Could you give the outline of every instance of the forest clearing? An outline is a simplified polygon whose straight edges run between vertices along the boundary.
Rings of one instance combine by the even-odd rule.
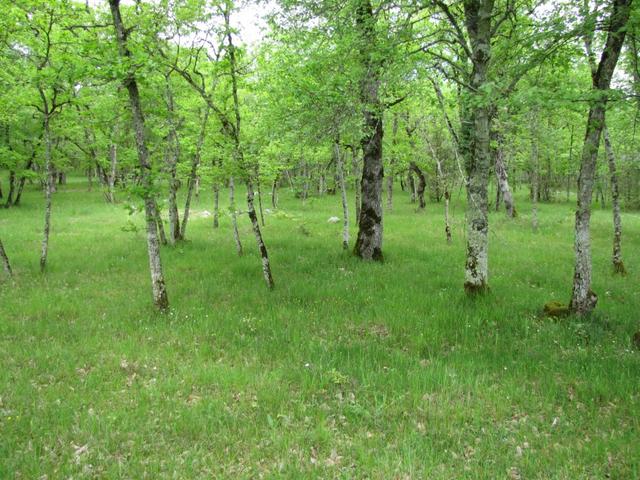
[[[280,479],[639,479],[640,467],[640,3],[627,0],[0,0],[0,479]]]
[[[131,219],[124,207],[105,204],[100,192],[86,193],[86,184],[73,177],[58,193],[50,270],[42,277],[37,263],[42,192],[28,192],[23,207],[4,212],[0,225],[16,268],[16,283],[0,292],[2,424],[1,478],[27,478],[170,478],[509,478],[516,471],[524,478],[637,478],[640,466],[638,371],[640,356],[630,341],[637,328],[640,303],[638,257],[629,258],[629,276],[613,276],[610,265],[610,211],[597,209],[593,219],[595,285],[602,294],[596,315],[584,321],[545,318],[541,306],[550,299],[566,300],[572,269],[573,202],[541,205],[540,232],[532,235],[526,207],[515,221],[493,212],[491,292],[484,298],[468,299],[460,287],[460,265],[464,260],[464,204],[454,195],[452,245],[444,241],[441,204],[429,204],[425,212],[417,213],[408,193],[397,193],[397,208],[386,216],[386,259],[384,264],[364,263],[341,249],[341,225],[326,222],[341,210],[336,195],[310,199],[306,205],[283,191],[280,208],[264,218],[278,287],[268,292],[256,270],[258,252],[234,258],[230,215],[223,215],[217,232],[211,229],[212,194],[204,192],[196,204],[189,242],[162,251],[173,305],[169,314],[156,313],[149,302],[142,213]],[[640,249],[640,214],[624,214],[629,252]],[[241,237],[251,238],[250,222],[241,216]]]

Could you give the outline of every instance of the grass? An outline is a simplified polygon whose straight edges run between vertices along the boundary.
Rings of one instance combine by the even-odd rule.
[[[629,337],[640,328],[640,215],[624,214],[624,256],[630,275],[613,277],[610,265],[611,221],[608,210],[593,214],[594,288],[600,298],[597,313],[590,319],[549,320],[540,315],[544,302],[569,298],[572,273],[573,204],[540,204],[540,232],[531,233],[528,202],[518,196],[518,220],[491,213],[490,294],[472,301],[463,295],[464,211],[459,199],[454,204],[453,246],[445,245],[441,205],[428,203],[426,213],[416,213],[405,194],[396,192],[394,211],[385,214],[385,264],[364,264],[341,249],[341,225],[326,222],[341,211],[337,195],[311,199],[304,205],[283,189],[279,211],[268,214],[264,235],[272,260],[276,290],[266,291],[248,220],[242,216],[241,233],[247,254],[237,258],[227,216],[216,231],[201,213],[213,203],[206,191],[196,203],[186,243],[162,251],[172,311],[164,316],[153,312],[141,215],[130,218],[122,205],[106,206],[99,191],[88,193],[81,179],[73,179],[55,195],[49,265],[45,276],[37,272],[43,201],[40,192],[29,190],[19,208],[0,210],[0,234],[13,264],[17,280],[0,286],[0,478],[95,478],[224,478],[517,479],[640,478],[640,352],[633,350]]]

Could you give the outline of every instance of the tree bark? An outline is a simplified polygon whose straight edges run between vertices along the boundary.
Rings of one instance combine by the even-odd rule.
[[[620,274],[626,274],[626,269],[622,259],[621,241],[622,235],[622,224],[620,211],[619,194],[619,188],[615,155],[611,142],[607,126],[605,125],[603,129],[606,154],[608,162],[610,177],[612,201],[614,233],[613,240],[613,247],[612,260],[614,272]]]
[[[498,190],[504,203],[507,216],[514,219],[517,215],[512,194],[508,180],[508,174],[504,160],[504,150],[499,138],[498,140],[498,144],[495,150],[495,170],[498,186]]]
[[[2,242],[0,238],[0,260],[2,261],[3,269],[5,273],[8,277],[12,277],[13,273],[10,264],[9,259]]]
[[[140,177],[143,194],[145,209],[147,240],[147,248],[149,260],[153,298],[155,306],[162,310],[168,309],[169,305],[160,256],[160,250],[157,233],[157,227],[154,212],[154,202],[152,184],[151,169],[145,136],[145,127],[139,92],[135,76],[130,69],[122,82],[128,92],[129,99],[135,133],[135,138],[140,169]],[[132,56],[127,45],[127,31],[123,25],[119,7],[120,0],[109,0],[110,8],[114,24],[120,58],[128,59]]]
[[[597,296],[591,289],[592,271],[590,228],[591,206],[597,158],[602,130],[604,125],[608,91],[624,40],[626,32],[625,26],[629,18],[631,0],[613,0],[613,8],[610,19],[606,43],[597,69],[593,77],[592,93],[599,95],[591,102],[581,160],[580,172],[578,180],[577,205],[575,228],[575,265],[570,309],[574,314],[582,315],[590,313],[597,305]]]
[[[43,234],[43,238],[41,246],[40,267],[41,272],[45,271],[48,253],[52,205],[52,195],[54,179],[54,171],[52,163],[52,142],[50,128],[50,116],[45,112],[44,125],[45,155],[45,173],[46,177],[45,184],[45,214]]]
[[[243,249],[239,234],[237,218],[237,209],[235,201],[235,181],[233,175],[229,179],[229,193],[230,207],[232,219],[232,224],[234,240],[236,247],[237,255],[242,256],[243,254]]]
[[[461,143],[466,163],[467,183],[467,247],[464,288],[467,293],[473,294],[485,292],[488,288],[488,187],[490,160],[490,116],[488,100],[483,97],[482,92],[487,82],[487,73],[490,60],[491,38],[491,21],[494,4],[493,0],[480,0],[464,2],[466,25],[470,40],[473,66],[470,78],[471,91],[466,93],[474,98],[472,102],[463,102],[462,127],[463,139]]]
[[[345,178],[344,178],[343,155],[338,141],[336,141],[334,145],[334,152],[338,177],[343,213],[343,232],[342,239],[343,249],[347,250],[349,245],[349,212]]]
[[[241,126],[240,105],[238,94],[237,67],[235,48],[232,40],[232,36],[230,24],[230,12],[227,8],[224,13],[227,40],[228,42],[228,52],[235,120],[233,127],[227,123],[227,132],[231,134],[234,142],[234,158],[240,165],[244,167],[244,161],[243,152],[241,147],[240,130]],[[251,176],[247,171],[247,199],[248,213],[256,239],[258,248],[262,262],[263,275],[268,288],[272,289],[274,285],[267,248],[264,242],[258,221],[254,205],[254,189]]]
[[[181,232],[179,214],[177,204],[177,191],[179,187],[179,181],[177,177],[177,165],[180,153],[180,148],[175,115],[175,110],[173,93],[170,81],[170,74],[165,75],[165,100],[167,108],[169,131],[167,138],[167,143],[166,170],[169,176],[169,193],[167,206],[169,215],[169,240],[172,245],[181,240]]]
[[[351,146],[352,154],[352,169],[354,177],[355,209],[355,217],[356,223],[360,223],[361,209],[361,175],[356,146]]]
[[[538,210],[539,188],[539,159],[538,116],[537,107],[534,107],[531,117],[531,123],[530,127],[531,133],[531,174],[532,204],[532,228],[534,232],[538,232]]]
[[[219,185],[216,181],[213,186],[214,200],[214,207],[213,224],[213,228],[215,229],[219,227]]]
[[[364,106],[364,119],[365,133],[361,140],[361,144],[364,154],[361,189],[362,193],[362,206],[359,221],[359,228],[354,250],[354,254],[365,260],[383,261],[382,247],[383,237],[382,187],[384,175],[382,157],[383,124],[382,119],[382,106],[379,100],[378,93],[380,81],[378,77],[379,73],[379,62],[373,59],[370,50],[376,43],[375,18],[370,0],[361,0],[357,6],[356,25],[361,39],[360,54],[365,72],[361,85],[361,99]]]
[[[426,179],[424,174],[415,162],[410,162],[410,170],[417,176],[418,180],[418,184],[416,186],[414,181],[415,191],[416,197],[419,203],[419,209],[424,210],[426,206],[424,195],[426,187]]]

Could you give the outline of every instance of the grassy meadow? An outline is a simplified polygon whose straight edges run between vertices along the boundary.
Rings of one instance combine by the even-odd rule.
[[[304,204],[283,188],[278,210],[266,214],[265,240],[271,257],[276,289],[267,292],[248,219],[241,216],[241,234],[246,254],[236,257],[229,216],[222,215],[220,229],[212,229],[212,194],[205,188],[194,205],[186,242],[161,250],[171,309],[166,315],[153,311],[142,213],[129,215],[123,204],[106,205],[98,188],[89,193],[83,179],[73,178],[54,195],[49,264],[44,276],[38,270],[43,212],[42,192],[30,187],[18,208],[0,209],[0,234],[14,268],[15,282],[0,283],[0,479],[256,479],[425,479],[640,479],[640,352],[631,345],[631,335],[640,328],[640,213],[623,214],[623,252],[629,275],[614,277],[610,265],[612,223],[609,209],[593,212],[594,289],[600,298],[596,314],[589,319],[546,319],[540,311],[547,300],[569,300],[573,267],[574,202],[539,205],[540,231],[532,234],[527,191],[517,191],[518,219],[508,220],[503,212],[490,214],[490,293],[483,298],[467,299],[462,289],[464,260],[464,195],[453,195],[453,245],[444,242],[443,204],[428,203],[426,212],[418,213],[397,185],[393,212],[385,212],[384,264],[366,264],[341,249],[341,225],[327,222],[328,217],[342,215],[339,196],[312,197]]]

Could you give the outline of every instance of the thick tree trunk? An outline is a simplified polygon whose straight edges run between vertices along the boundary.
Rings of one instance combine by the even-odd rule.
[[[147,249],[148,253],[154,304],[161,310],[168,309],[169,303],[161,263],[156,221],[154,213],[154,203],[151,172],[151,166],[145,138],[145,131],[144,120],[137,83],[133,72],[129,71],[126,75],[123,84],[128,92],[135,133],[135,138],[140,169],[140,177],[145,208],[147,239]],[[109,0],[110,7],[114,23],[120,57],[127,60],[131,55],[127,45],[127,31],[123,25],[119,7],[120,0]]]
[[[46,177],[45,184],[45,214],[43,236],[41,247],[40,266],[40,271],[45,272],[48,253],[52,205],[52,195],[54,179],[54,171],[52,163],[52,142],[50,128],[50,117],[45,113],[44,126],[45,154],[45,173]]]
[[[349,243],[349,212],[346,185],[344,174],[343,157],[343,153],[340,148],[339,142],[334,143],[334,152],[338,177],[338,181],[340,190],[343,213],[343,232],[342,239],[343,249],[347,250]]]
[[[601,94],[592,102],[589,113],[578,181],[576,221],[575,226],[575,267],[570,308],[572,312],[581,315],[589,313],[594,309],[597,303],[597,295],[591,290],[592,272],[590,229],[591,206],[597,158],[602,130],[604,126],[607,98],[606,94],[610,87],[611,81],[625,37],[626,31],[625,27],[629,18],[631,0],[614,0],[606,43],[598,67],[593,76],[592,92]]]
[[[357,9],[356,23],[362,43],[360,50],[360,54],[365,70],[365,75],[361,83],[361,98],[364,105],[364,119],[365,133],[361,140],[361,145],[364,153],[363,158],[362,183],[361,187],[362,197],[362,206],[359,221],[359,228],[354,250],[355,254],[365,260],[383,261],[382,243],[383,239],[382,195],[383,177],[382,145],[383,135],[382,108],[378,95],[379,83],[379,66],[377,61],[373,60],[369,49],[376,43],[375,18],[370,0],[360,0]]]
[[[5,273],[8,277],[12,277],[12,271],[9,260],[8,256],[3,245],[2,241],[0,239],[0,260],[2,263],[3,269]]]
[[[186,239],[186,233],[190,212],[191,201],[195,190],[198,185],[198,176],[197,174],[201,159],[201,154],[206,132],[206,128],[210,110],[209,106],[207,105],[203,118],[196,146],[196,150],[193,157],[189,177],[188,186],[182,222],[180,230],[180,236],[182,239]]]
[[[621,244],[622,232],[622,225],[619,198],[619,189],[618,178],[616,168],[616,161],[614,151],[611,142],[608,129],[605,124],[604,129],[604,138],[606,154],[609,168],[612,200],[614,233],[613,240],[613,247],[612,262],[615,273],[625,274],[626,270],[622,258]]]
[[[467,249],[464,286],[466,292],[472,294],[485,292],[488,288],[488,187],[490,163],[490,116],[488,102],[482,93],[487,80],[487,74],[490,58],[491,36],[491,23],[494,0],[484,0],[473,2],[465,2],[465,19],[472,50],[472,70],[470,80],[472,91],[466,94],[472,96],[463,103],[462,115],[464,139],[461,144],[466,162],[467,184]]]

